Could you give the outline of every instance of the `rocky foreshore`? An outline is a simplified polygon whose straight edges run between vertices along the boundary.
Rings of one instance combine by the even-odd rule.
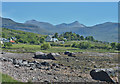
[[[65,63],[58,63],[53,60],[37,59],[34,58],[34,54],[26,54],[8,53],[2,53],[1,55],[0,62],[2,62],[2,72],[9,75],[15,79],[24,82],[30,82],[28,81],[35,82],[85,82],[99,82],[97,81],[92,79],[92,77],[90,75],[90,70],[92,70],[92,68],[88,68],[89,64],[93,63],[94,62],[89,60],[93,58],[88,59],[82,56],[82,55],[78,58],[79,57],[75,57],[76,53],[66,52],[65,51],[65,56],[61,56],[58,54],[53,53],[49,54],[43,54],[42,52],[42,55],[46,55],[51,57],[51,55],[54,56],[58,55],[57,62],[58,61],[62,61]],[[82,58],[86,59],[85,62],[89,62],[88,63],[85,68],[81,68],[80,65],[77,67],[72,67],[72,65],[66,66],[65,62],[70,64],[73,61],[71,60],[75,60],[73,62],[77,65],[77,64],[79,61],[82,66],[83,61]],[[37,55],[41,55],[41,53],[37,53]],[[96,68],[98,67],[94,65],[93,67]],[[30,59],[34,59],[35,60],[30,60]],[[106,60],[104,61],[108,61],[110,60]],[[21,58],[22,56],[24,58]],[[60,59],[58,59],[59,58],[60,56]],[[21,57],[19,57],[20,55]],[[26,60],[25,58],[26,56]]]
[[[41,65],[37,66],[37,62],[35,67],[34,63],[35,65],[35,62],[28,63],[32,65],[28,66],[30,65],[26,65],[27,61],[24,65],[20,66],[19,64],[15,64],[13,60],[15,59],[8,59],[7,61],[7,58],[3,58],[2,61],[2,72],[11,76],[15,79],[23,82],[29,82],[27,81],[36,82],[46,82],[44,81],[53,82],[94,82],[92,81],[96,82],[90,78],[89,74],[84,74],[77,72],[73,70],[74,71],[70,71],[70,69],[64,66],[59,64],[55,64],[55,63],[51,65],[48,65],[50,64],[46,62],[42,62]],[[81,76],[84,75],[83,77]]]

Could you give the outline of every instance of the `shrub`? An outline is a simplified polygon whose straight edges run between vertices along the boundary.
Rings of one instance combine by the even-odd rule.
[[[75,42],[74,42],[71,47],[76,47],[76,49],[78,44]]]
[[[113,49],[116,49],[117,44],[114,42],[113,42],[110,44]]]
[[[78,44],[78,48],[83,49],[85,49],[90,48],[91,44],[87,42],[82,42]]]
[[[8,47],[12,46],[12,43],[8,42],[5,42],[4,45],[5,49],[6,47],[10,48]]]
[[[51,48],[51,45],[48,43],[44,43],[41,45],[41,49],[46,50]]]

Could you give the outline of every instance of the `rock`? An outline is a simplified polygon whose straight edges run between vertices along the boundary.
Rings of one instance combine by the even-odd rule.
[[[50,70],[49,66],[46,70]]]
[[[57,60],[55,58],[56,54],[54,53],[51,53],[47,54],[47,56],[48,59]]]
[[[53,63],[52,66],[57,66],[59,64]]]
[[[45,80],[43,81],[49,83],[49,81],[47,80]]]
[[[72,52],[73,53],[69,53],[68,56],[73,57],[75,57],[76,54]]]
[[[47,73],[48,75],[52,75],[52,73]]]
[[[42,62],[41,64],[45,66],[49,66],[51,65],[47,62]]]
[[[60,54],[58,53],[49,53],[53,56],[60,56]]]
[[[2,60],[4,61],[8,61],[8,59],[3,57]]]
[[[56,53],[56,56],[60,56],[60,54],[58,53]]]
[[[45,59],[50,59],[55,60],[54,56],[56,56],[56,54],[54,53],[44,54],[46,53],[41,52],[37,52],[34,54],[34,58]],[[57,54],[57,55],[58,55],[59,54]]]
[[[13,65],[17,68],[19,68],[19,65],[15,64],[17,65]]]
[[[17,64],[21,66],[23,66],[23,60],[19,60],[21,59],[17,60]]]
[[[1,52],[1,54],[6,54],[6,52]]]
[[[18,64],[18,63],[17,59],[13,59],[13,64]]]
[[[35,58],[44,59],[46,58],[46,54],[42,52],[35,52],[34,56]]]
[[[109,82],[114,83],[114,80],[111,79],[111,74],[109,74],[112,72],[110,70],[106,69],[94,69],[90,71],[90,77],[91,75],[92,79],[97,80]],[[107,72],[111,72],[109,73]]]
[[[37,68],[41,69],[41,65],[42,64],[38,63],[36,65]]]
[[[60,66],[65,66],[62,64],[57,64]]]
[[[34,70],[36,67],[35,63],[33,66],[31,66],[30,70]]]
[[[28,61],[24,60],[23,61],[23,66],[29,66],[28,63]]]
[[[55,77],[53,78],[57,80],[58,78],[59,77]]]
[[[29,67],[31,67],[35,64],[32,62],[27,63],[31,66]]]
[[[67,55],[71,52],[68,51],[65,51],[64,54]]]
[[[12,58],[8,58],[8,62],[13,62],[13,59]]]
[[[60,66],[56,66],[56,68],[60,68]]]
[[[94,68],[97,68],[96,64],[95,66],[94,64]]]

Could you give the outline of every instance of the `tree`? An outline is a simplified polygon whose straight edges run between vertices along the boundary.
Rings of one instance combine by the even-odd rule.
[[[115,49],[117,45],[115,42],[113,42],[110,44],[113,49]]]
[[[82,36],[79,37],[81,38],[79,39],[84,40],[84,37]]]
[[[117,49],[120,50],[120,43],[117,43]]]
[[[44,37],[40,37],[40,43],[44,43],[45,42],[45,38]]]
[[[44,43],[41,45],[41,49],[46,50],[51,48],[51,45],[48,43]]]
[[[54,38],[58,38],[58,33],[55,33],[54,36]]]

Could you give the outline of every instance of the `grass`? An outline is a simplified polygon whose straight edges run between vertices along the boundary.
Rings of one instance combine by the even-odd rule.
[[[14,79],[10,76],[6,74],[4,74],[0,72],[0,82],[2,82],[2,84],[31,84],[33,83],[29,82],[24,83]]]
[[[3,79],[1,80],[0,81],[1,82],[20,82],[16,80],[9,76],[5,74],[0,73],[0,79]]]
[[[49,52],[63,52],[67,51],[76,52],[117,52],[115,53],[119,52],[114,50],[100,49],[82,49],[70,47],[64,47],[56,46],[52,46],[50,49],[46,50],[41,50],[41,49],[40,45],[36,45],[22,44],[13,44],[13,46],[11,46],[11,47],[7,49],[3,48],[3,50],[11,52],[23,53],[32,52],[32,53],[38,51],[51,53]]]
[[[82,49],[69,47],[52,47],[51,49],[45,50],[40,50],[43,52],[63,52],[67,51],[76,52],[116,52],[114,50],[110,50],[102,49]]]

